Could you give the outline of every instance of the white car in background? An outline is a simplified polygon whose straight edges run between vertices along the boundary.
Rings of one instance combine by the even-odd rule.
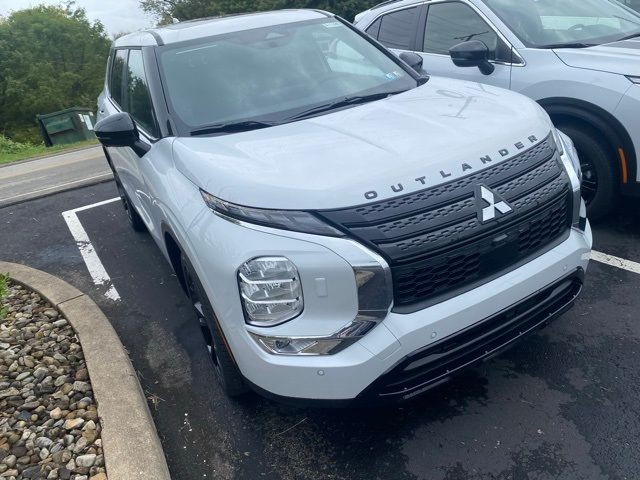
[[[547,111],[558,128],[572,138],[581,158],[583,173],[583,195],[587,203],[590,219],[601,217],[613,208],[619,195],[640,196],[640,169],[637,162],[640,156],[640,14],[621,4],[610,0],[406,0],[385,2],[356,16],[355,25],[392,50],[416,52],[424,58],[424,68],[430,74],[479,82],[513,90],[533,98]]]
[[[640,12],[640,0],[620,0],[621,3],[639,12]]]

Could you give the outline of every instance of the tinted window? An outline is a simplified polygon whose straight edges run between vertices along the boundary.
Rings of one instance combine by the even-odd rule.
[[[377,39],[378,38],[381,22],[381,18],[378,18],[375,22],[366,29],[366,33],[370,35],[372,37]]]
[[[465,41],[476,40],[484,42],[492,53],[491,58],[495,58],[495,54],[498,44],[498,36],[491,27],[479,17],[475,11],[466,5],[457,2],[449,3],[434,4],[429,7],[427,19],[423,50],[424,52],[448,55],[450,48]]]
[[[483,0],[527,46],[545,48],[580,43],[586,45],[597,45],[616,41],[631,36],[640,34],[640,15],[615,1],[596,0]],[[638,0],[632,0],[629,4],[638,4]]]
[[[120,105],[123,105],[123,93],[122,89],[123,73],[127,55],[127,50],[117,50],[113,62],[111,70],[111,76],[109,86],[112,99]]]
[[[386,46],[390,48],[408,50],[413,49],[418,13],[418,7],[393,12],[382,17],[377,39]]]
[[[152,104],[147,79],[144,68],[142,54],[141,50],[131,50],[129,56],[127,74],[127,102],[128,106],[127,110],[134,118],[147,132],[156,133]]]

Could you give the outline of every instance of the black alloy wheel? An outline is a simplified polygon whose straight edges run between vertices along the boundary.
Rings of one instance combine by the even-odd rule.
[[[574,143],[580,160],[583,177],[582,184],[582,196],[587,206],[587,214],[590,220],[598,220],[614,209],[618,202],[619,194],[618,165],[615,153],[597,133],[573,124],[567,124],[557,127],[564,133],[571,138]]]
[[[188,259],[183,254],[181,257],[182,271],[185,289],[195,312],[217,380],[225,393],[230,397],[237,397],[246,393],[248,389],[238,368],[225,343],[222,339],[222,335],[217,324],[217,320],[200,282],[195,273]]]

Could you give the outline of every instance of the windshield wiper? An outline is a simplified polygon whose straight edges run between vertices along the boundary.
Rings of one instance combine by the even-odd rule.
[[[190,132],[190,136],[195,136],[219,133],[234,133],[258,129],[271,127],[279,124],[279,122],[255,120],[247,120],[245,121],[233,122],[210,125]]]
[[[396,91],[357,96],[344,98],[334,102],[306,110],[293,116],[279,121],[259,120],[248,120],[210,125],[190,132],[191,136],[205,135],[219,133],[235,133],[270,127],[302,119],[312,115],[335,109],[382,99],[407,91],[406,89],[400,91]]]
[[[399,91],[395,91],[348,97],[326,104],[306,110],[288,118],[287,121],[299,120],[313,115],[345,107],[384,99],[394,95],[406,92],[408,90],[401,90]]]
[[[590,47],[597,46],[597,44],[590,44],[577,42],[575,43],[562,43],[545,45],[537,47],[541,49],[550,49],[571,48],[586,48]]]
[[[620,41],[629,40],[631,39],[640,37],[640,32],[637,33],[623,37],[615,41]]]

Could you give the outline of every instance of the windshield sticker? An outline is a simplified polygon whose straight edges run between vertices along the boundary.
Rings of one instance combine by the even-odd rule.
[[[337,21],[335,21],[331,22],[323,23],[323,26],[326,28],[333,28],[338,27],[342,24],[341,23]]]
[[[401,76],[399,72],[397,71],[394,71],[390,72],[385,75],[387,79],[391,81],[396,79],[400,77]]]

